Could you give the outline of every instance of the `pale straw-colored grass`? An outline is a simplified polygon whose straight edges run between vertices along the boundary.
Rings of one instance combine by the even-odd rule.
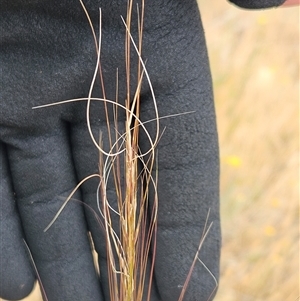
[[[87,104],[86,116],[87,126],[90,134],[90,138],[99,152],[99,174],[94,174],[81,181],[74,189],[55,216],[45,231],[51,227],[71,198],[84,181],[88,181],[92,177],[99,177],[99,184],[95,199],[98,208],[106,238],[106,251],[110,297],[110,301],[141,301],[145,294],[150,301],[150,296],[154,263],[155,249],[155,239],[157,220],[157,205],[158,201],[156,189],[156,178],[153,178],[153,170],[155,162],[155,150],[159,137],[159,120],[155,97],[147,70],[141,56],[144,8],[138,8],[138,34],[138,42],[134,41],[131,35],[133,1],[128,1],[127,16],[122,20],[126,29],[125,42],[125,51],[126,79],[120,79],[116,75],[117,81],[121,80],[126,83],[126,95],[125,104],[117,98],[118,92],[116,90],[116,100],[106,99],[101,67],[101,9],[100,14],[99,39],[97,39],[93,26],[83,2],[80,1],[88,19],[95,42],[97,60],[94,75],[87,99],[74,99],[33,108],[39,109],[54,105],[60,105],[71,102],[86,100]],[[156,122],[156,133],[153,139],[139,118],[140,106],[140,94],[142,79],[146,79],[151,90],[156,118],[151,122]],[[91,101],[98,101],[103,103],[106,116],[109,147],[110,151],[104,151],[102,132],[98,141],[94,136],[90,118],[90,107]],[[137,87],[133,87],[130,81],[131,75],[131,51],[132,47],[136,53],[138,62],[133,62],[138,65],[137,74]],[[115,185],[115,194],[117,198],[117,205],[114,209],[107,196],[109,178],[112,178]],[[144,131],[149,141],[150,148],[142,153],[139,147],[139,140],[140,130]],[[95,83],[98,73],[103,93],[103,98],[92,98],[92,93]],[[124,110],[125,119],[124,132],[119,131],[117,118],[119,110]],[[153,200],[149,200],[149,188],[154,191]],[[108,105],[113,105],[113,116],[109,115]],[[114,225],[112,215],[118,216],[118,223]],[[148,282],[148,291],[144,292],[146,278]],[[148,264],[150,268],[150,276],[146,276]],[[150,259],[150,250],[151,246],[154,256]],[[149,201],[151,201],[151,212],[148,212],[149,208]],[[134,97],[130,98],[133,92]]]

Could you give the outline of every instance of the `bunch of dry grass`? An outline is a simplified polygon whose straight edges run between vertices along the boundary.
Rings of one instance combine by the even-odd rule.
[[[146,293],[149,301],[155,260],[155,238],[157,222],[157,210],[158,200],[156,188],[156,178],[152,177],[155,160],[155,150],[159,136],[159,120],[155,97],[146,68],[141,56],[144,12],[144,4],[142,0],[142,6],[138,11],[138,42],[134,41],[131,35],[133,1],[128,1],[126,20],[122,19],[126,29],[125,42],[126,79],[119,79],[117,73],[117,88],[119,80],[123,80],[127,86],[125,105],[119,103],[117,90],[115,100],[110,100],[105,97],[105,89],[103,81],[100,58],[101,48],[101,9],[100,16],[99,38],[98,40],[91,20],[83,2],[79,0],[81,4],[91,28],[95,43],[97,55],[97,62],[88,97],[84,99],[74,99],[49,105],[54,105],[83,100],[87,100],[86,120],[91,139],[99,152],[99,174],[94,174],[87,177],[78,184],[66,200],[45,231],[53,224],[74,194],[84,182],[93,177],[99,177],[99,184],[97,194],[97,201],[98,209],[103,221],[102,225],[105,230],[109,288],[111,301],[141,301]],[[144,78],[148,81],[152,95],[156,118],[153,122],[156,122],[157,131],[153,141],[146,128],[139,118],[140,106],[140,95],[141,85]],[[90,120],[90,109],[91,101],[103,101],[106,117],[110,151],[104,151],[103,143],[101,134],[98,142],[94,136]],[[136,52],[138,61],[137,78],[137,85],[134,92],[134,98],[131,99],[132,90],[131,75],[131,50],[132,46]],[[117,208],[113,208],[107,196],[107,183],[111,176],[115,185],[114,189],[117,197]],[[149,140],[150,148],[142,154],[139,145],[139,138],[141,130],[145,131],[146,136]],[[91,98],[96,79],[98,73],[104,97],[100,98]],[[123,133],[119,131],[117,118],[119,110],[124,110],[125,118],[125,129]],[[155,195],[151,201],[151,210],[149,214],[149,191],[150,187]],[[108,104],[113,106],[113,116],[109,116]],[[112,215],[118,215],[118,225],[114,224]],[[148,292],[144,292],[146,278],[148,282]],[[150,275],[146,276],[148,263],[150,266]],[[150,261],[150,250],[151,246],[153,255]],[[48,105],[35,108],[47,107]],[[114,131],[110,130],[113,125]],[[119,174],[123,171],[123,175]]]

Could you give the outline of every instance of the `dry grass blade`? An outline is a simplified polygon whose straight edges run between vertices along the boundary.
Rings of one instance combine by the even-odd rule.
[[[36,265],[31,252],[29,247],[24,238],[23,241],[28,252],[30,260],[31,260],[33,267],[34,270],[36,274],[37,280],[39,284],[42,296],[44,301],[48,301],[48,299],[43,285],[41,279]],[[0,300],[2,300],[1,297]]]
[[[202,235],[199,244],[197,251],[195,254],[194,259],[192,263],[188,274],[180,295],[178,301],[182,301],[184,300],[184,296],[186,292],[193,270],[198,260],[202,265],[203,265],[210,275],[214,280],[216,285],[214,290],[212,291],[210,296],[207,301],[211,300],[211,295],[212,297],[214,293],[218,286],[218,283],[215,277],[212,273],[200,259],[199,256],[200,251],[209,232],[213,224],[212,222],[207,226],[208,221],[210,213],[210,208],[209,210],[206,219]]]
[[[98,144],[93,136],[89,120],[89,111],[92,93],[97,71],[101,70],[100,63],[100,35],[99,39],[99,47],[97,51],[98,56],[94,76],[87,101],[87,123],[91,137],[99,152],[99,175],[100,179],[99,190],[99,208],[104,221],[108,263],[108,274],[110,290],[110,297],[112,301],[137,301],[142,300],[147,268],[146,267],[149,257],[150,245],[156,228],[157,204],[156,182],[151,175],[154,164],[155,150],[159,135],[159,127],[157,121],[157,133],[154,142],[139,118],[140,98],[140,87],[145,73],[153,95],[153,91],[147,71],[141,57],[141,37],[143,18],[143,12],[139,14],[139,48],[134,42],[130,34],[132,8],[133,2],[129,0],[127,18],[125,24],[127,30],[125,40],[125,51],[127,94],[124,106],[115,101],[109,101],[103,97],[105,104],[112,103],[114,110],[114,121],[116,137],[111,136],[108,112],[106,109],[106,116],[111,152],[103,152],[102,141]],[[133,99],[130,99],[131,91],[130,75],[131,69],[130,53],[131,43],[139,56],[138,69],[138,82]],[[113,176],[117,198],[117,211],[111,207],[107,195],[107,184],[109,176]],[[151,148],[141,155],[138,144],[140,128],[144,130],[150,142]],[[124,133],[118,133],[116,116],[118,107],[124,109],[126,117]],[[155,198],[149,226],[148,215],[148,189],[151,184],[155,193]],[[118,235],[112,222],[111,213],[119,216]],[[121,184],[120,161],[124,161],[124,188]],[[157,117],[157,109],[154,96],[153,99]],[[144,164],[143,159],[147,154],[148,160]],[[138,171],[141,162],[142,170]],[[150,300],[150,284],[148,295]],[[112,143],[115,138],[116,142]]]
[[[143,298],[146,275],[146,266],[149,259],[150,244],[156,225],[156,220],[157,202],[154,201],[152,217],[148,226],[148,190],[151,183],[156,192],[155,182],[152,178],[152,169],[154,165],[154,153],[159,134],[159,126],[157,126],[157,133],[154,143],[139,119],[140,97],[140,90],[143,77],[145,73],[150,87],[152,87],[147,71],[141,57],[141,37],[143,18],[143,11],[140,15],[139,22],[139,48],[137,47],[130,34],[133,1],[128,1],[126,22],[122,19],[126,28],[125,47],[126,79],[127,90],[125,104],[126,109],[125,132],[121,137],[124,141],[124,147],[125,151],[122,153],[124,162],[124,194],[119,194],[118,204],[120,221],[119,228],[120,236],[117,240],[121,243],[117,245],[115,237],[111,233],[112,228],[110,214],[110,210],[104,206],[102,210],[106,212],[107,253],[109,260],[109,272],[111,300],[116,301],[122,300],[127,301],[139,301]],[[130,59],[131,45],[133,45],[139,58],[137,75],[138,83],[134,93],[134,98],[130,100],[132,85],[130,81],[131,73],[131,63]],[[140,127],[143,127],[148,136],[151,147],[147,152],[141,155],[138,144],[139,140]],[[117,254],[119,270],[119,277],[116,277],[116,270],[113,254]],[[120,176],[117,171],[119,166],[113,168],[115,180]],[[105,197],[105,188],[102,184],[102,197]],[[148,155],[148,161],[144,164],[143,157]],[[148,295],[150,301],[150,293],[151,285],[149,285],[149,290]],[[142,172],[139,171],[140,162],[142,165]],[[116,188],[119,192],[121,189],[118,184]],[[153,97],[154,104],[156,109],[155,97]],[[121,183],[118,179],[115,183]],[[155,198],[157,201],[157,195],[155,192]]]

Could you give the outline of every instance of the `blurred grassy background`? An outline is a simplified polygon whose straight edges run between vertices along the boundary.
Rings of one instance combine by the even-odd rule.
[[[221,155],[221,207],[223,234],[223,243],[220,287],[215,301],[296,301],[299,296],[299,167],[299,127],[299,12],[298,8],[287,8],[258,11],[248,11],[239,9],[224,1],[199,0],[206,34],[214,82]],[[37,289],[26,301],[40,301]]]
[[[220,145],[221,165],[221,210],[223,233],[223,243],[220,286],[216,301],[295,301],[299,298],[299,111],[299,7],[253,11],[241,10],[223,1],[213,4],[208,0],[199,0],[208,46],[213,76]]]

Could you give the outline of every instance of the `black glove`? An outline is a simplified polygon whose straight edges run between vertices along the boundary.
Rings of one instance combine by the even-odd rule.
[[[99,179],[92,179],[83,185],[47,232],[43,231],[55,215],[72,189],[85,177],[98,171],[98,153],[89,136],[86,123],[86,101],[32,110],[32,107],[62,100],[87,97],[96,62],[96,51],[90,28],[79,1],[51,0],[45,1],[5,1],[1,6],[1,61],[2,73],[0,113],[1,198],[0,244],[0,296],[6,299],[20,299],[30,293],[36,276],[23,240],[27,242],[49,301],[109,300],[106,271],[106,251],[105,238],[91,208],[97,212],[96,193]],[[218,149],[211,80],[204,37],[196,2],[192,0],[178,1],[166,1],[155,0],[146,3],[142,54],[154,88],[160,116],[194,111],[186,115],[161,119],[161,128],[165,130],[158,146],[158,187],[159,199],[157,247],[152,300],[174,301],[178,299],[196,253],[209,211],[208,224],[213,223],[202,246],[197,263],[194,268],[184,300],[193,301],[208,300],[214,293],[218,276],[220,241],[219,208],[219,172]],[[126,16],[126,1],[103,1],[89,0],[86,4],[95,28],[98,29],[99,15],[98,7],[102,7],[102,42],[101,59],[106,97],[115,100],[116,88],[116,68],[119,70],[119,101],[124,102],[126,95],[125,82],[124,43],[125,29],[119,15]],[[103,102],[93,102],[91,109],[91,123],[96,136],[102,131],[104,139],[104,149],[107,141],[107,130]],[[153,117],[153,108],[148,84],[143,84],[141,95],[141,117],[145,122]],[[99,261],[100,279],[95,271],[88,234],[89,230],[92,235]],[[94,96],[102,97],[103,91],[98,83],[93,91]],[[120,132],[124,123],[124,113],[120,110],[118,118]],[[133,13],[132,32],[136,38],[137,18]],[[137,81],[134,75],[137,64],[136,59],[132,64],[132,84]],[[146,125],[152,135],[155,131],[155,123],[151,122]],[[148,140],[141,136],[140,147],[146,149]]]
[[[252,9],[271,8],[269,7],[279,6],[283,4],[286,0],[228,0],[231,2],[243,8]]]

